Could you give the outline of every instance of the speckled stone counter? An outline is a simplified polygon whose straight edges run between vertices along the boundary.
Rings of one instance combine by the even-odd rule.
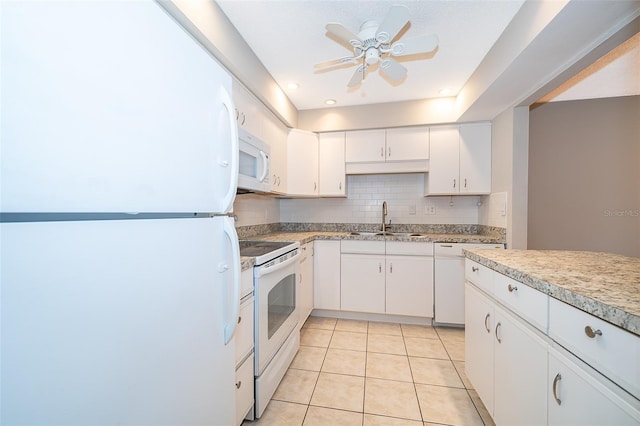
[[[493,236],[478,234],[422,234],[418,236],[378,235],[354,235],[350,232],[306,231],[308,232],[275,232],[244,238],[248,240],[290,241],[292,241],[304,244],[316,240],[374,240],[426,242],[469,243],[486,243],[490,244],[503,243],[502,239]]]
[[[466,257],[496,271],[512,278],[557,299],[640,336],[640,259],[605,253],[573,251],[503,250],[465,250]]]

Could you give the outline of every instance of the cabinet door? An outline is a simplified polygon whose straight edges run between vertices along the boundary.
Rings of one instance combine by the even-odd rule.
[[[240,83],[234,79],[232,87],[233,91],[233,99],[236,109],[236,117],[239,127],[243,129],[251,135],[259,139],[263,139],[261,121],[262,116],[261,111],[261,103]]]
[[[333,132],[329,133],[319,133],[319,196],[340,196],[344,197],[346,195],[345,152],[345,132]]]
[[[426,317],[433,317],[433,258],[425,256],[408,256],[386,255],[386,313],[391,314]]]
[[[238,367],[240,362],[250,353],[253,351],[254,343],[254,296],[250,295],[243,299],[240,306],[240,311],[238,317],[238,323],[235,334],[236,356],[236,367]]]
[[[270,169],[271,191],[282,194],[287,193],[287,142],[288,130],[286,126],[271,113],[267,112],[263,121],[263,132],[264,140],[270,147]]]
[[[385,162],[385,146],[386,134],[384,129],[375,129],[377,130],[353,131],[346,132],[345,158],[346,162]]]
[[[459,192],[459,131],[458,126],[443,126],[430,128],[430,143],[429,172],[427,173],[426,180],[427,185],[426,190],[427,195],[446,194],[454,194]]]
[[[310,314],[313,308],[313,294],[314,290],[313,286],[314,272],[313,243],[307,243],[301,247],[300,274],[299,286],[296,301],[299,308],[300,318],[299,325],[302,326]]]
[[[336,310],[340,310],[340,289],[341,285],[340,268],[341,261],[340,246],[340,241],[314,241],[314,308],[319,309]]]
[[[342,254],[341,263],[341,309],[347,311],[351,311],[375,313],[385,313],[385,256],[375,255],[347,254]]]
[[[318,194],[318,141],[317,134],[296,129],[291,129],[287,141],[287,161],[288,165],[287,182],[287,194],[293,195],[312,196]]]
[[[479,123],[477,124],[466,124],[460,126],[460,193],[475,194],[487,194],[491,192],[491,123]]]
[[[494,407],[494,362],[493,332],[495,321],[495,315],[492,302],[470,283],[465,282],[465,371],[489,413],[493,415]]]
[[[392,161],[425,160],[429,158],[429,128],[425,126],[414,127],[386,129],[386,161]]]
[[[547,423],[547,379],[545,373],[547,369],[547,342],[542,339],[539,334],[528,327],[520,320],[503,310],[495,307],[496,322],[493,330],[494,338],[494,363],[495,367],[494,386],[494,419],[497,425],[542,425]]]
[[[633,399],[624,400],[620,391],[614,393],[615,385],[606,386],[607,380],[585,364],[576,359],[571,360],[560,352],[551,348],[549,352],[548,397],[548,425],[559,425],[593,426],[602,425],[635,425],[640,424],[640,402]]]

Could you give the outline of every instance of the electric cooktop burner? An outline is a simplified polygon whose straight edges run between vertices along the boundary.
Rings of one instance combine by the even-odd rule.
[[[263,255],[292,244],[291,242],[260,241],[248,241],[240,241],[240,252],[241,256],[255,257]]]

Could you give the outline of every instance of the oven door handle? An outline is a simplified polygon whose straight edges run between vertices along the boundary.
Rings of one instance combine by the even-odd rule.
[[[276,272],[289,266],[293,263],[297,262],[299,259],[299,255],[297,254],[291,257],[283,262],[273,266],[265,268],[263,267],[259,267],[256,272],[257,277],[259,277],[272,273]]]

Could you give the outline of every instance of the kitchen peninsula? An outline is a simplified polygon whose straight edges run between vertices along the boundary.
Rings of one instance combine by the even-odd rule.
[[[640,418],[640,259],[613,254],[577,251],[502,250],[484,251],[466,250],[465,257],[466,373],[497,424],[513,424],[519,418],[527,418],[536,424],[638,424]],[[513,393],[513,388],[520,388],[521,392]]]

